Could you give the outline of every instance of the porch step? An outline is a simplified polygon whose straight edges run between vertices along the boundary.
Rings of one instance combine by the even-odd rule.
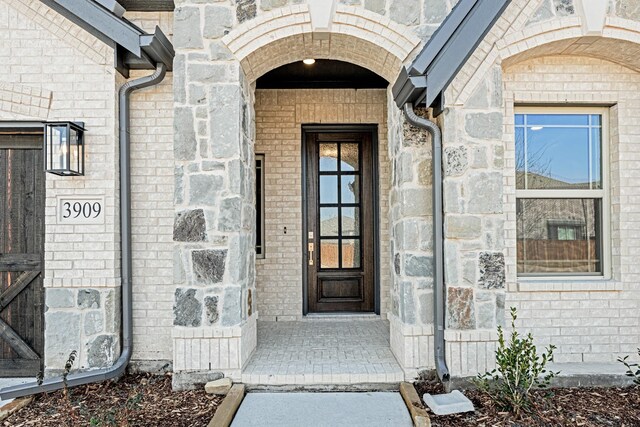
[[[331,321],[266,322],[258,320],[258,346],[242,373],[242,382],[250,386],[322,386],[384,385],[397,388],[400,382],[405,380],[404,373],[390,350],[389,341],[389,323],[383,320],[358,320],[350,319],[346,321],[332,319]]]

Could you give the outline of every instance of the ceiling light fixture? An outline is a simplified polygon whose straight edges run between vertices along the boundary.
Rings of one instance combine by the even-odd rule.
[[[315,63],[315,59],[311,58],[308,58],[303,60],[303,63],[307,65],[311,65]]]

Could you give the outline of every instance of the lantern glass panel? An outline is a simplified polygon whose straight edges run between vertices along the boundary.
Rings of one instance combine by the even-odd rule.
[[[79,132],[75,129],[71,127],[70,130],[69,139],[70,161],[69,168],[72,172],[79,173],[80,169],[81,147],[79,139]]]
[[[48,156],[49,166],[48,170],[63,170],[68,169],[69,163],[67,142],[68,134],[68,126],[60,125],[49,126],[49,151]]]

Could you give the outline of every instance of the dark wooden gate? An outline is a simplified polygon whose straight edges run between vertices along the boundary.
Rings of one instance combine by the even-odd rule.
[[[0,377],[34,376],[40,371],[44,340],[43,328],[44,306],[43,271],[45,187],[41,132],[25,129],[8,131],[0,127]]]

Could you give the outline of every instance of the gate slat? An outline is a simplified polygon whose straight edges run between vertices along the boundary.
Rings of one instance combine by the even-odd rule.
[[[38,271],[28,271],[30,272],[25,272],[17,278],[15,282],[3,293],[0,296],[0,311],[9,305],[10,302],[41,273]]]
[[[10,271],[14,272],[33,271],[41,271],[41,254],[0,254],[0,271]]]
[[[20,337],[10,326],[1,319],[0,320],[0,337],[4,338],[13,349],[22,357],[26,359],[39,359],[39,357]]]

